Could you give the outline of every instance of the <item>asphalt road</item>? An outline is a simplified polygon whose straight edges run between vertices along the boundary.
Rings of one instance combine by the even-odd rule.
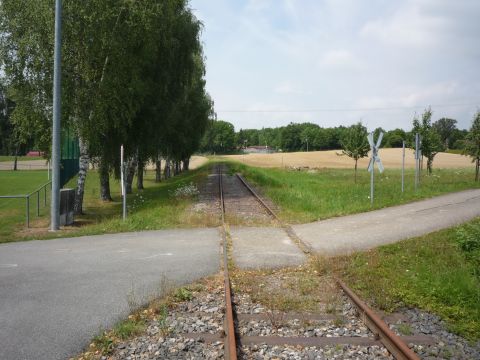
[[[65,359],[82,351],[97,332],[111,326],[130,312],[129,303],[144,303],[153,295],[159,295],[162,289],[162,277],[176,284],[186,283],[218,271],[219,265],[220,237],[217,229],[194,229],[119,234],[41,241],[33,241],[0,245],[0,360],[32,359],[37,360]]]
[[[129,299],[136,303],[146,302],[153,295],[160,295],[162,278],[177,284],[187,283],[218,271],[220,260],[220,237],[217,229],[170,230],[107,235],[6,244],[0,245],[0,360],[26,359],[45,360],[65,359],[82,351],[96,333],[111,326],[130,312]],[[316,252],[330,254],[346,253],[356,250],[365,249],[442,229],[480,216],[480,190],[469,190],[409,204],[307,224],[294,226],[296,234]],[[232,231],[234,261],[247,268],[255,267],[292,265],[302,262],[304,257],[279,228],[235,228]]]
[[[354,215],[334,218],[307,224],[293,226],[294,230],[299,237],[317,253],[328,254],[344,254],[359,250],[363,250],[409,238],[426,234],[438,230],[450,227],[480,216],[480,189],[474,189],[445,195],[412,203]]]

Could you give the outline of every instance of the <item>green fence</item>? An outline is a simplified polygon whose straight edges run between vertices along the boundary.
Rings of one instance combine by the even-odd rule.
[[[74,176],[78,173],[79,169],[79,148],[78,137],[76,137],[73,131],[68,128],[64,128],[62,131],[61,138],[60,175],[60,186],[62,187]]]

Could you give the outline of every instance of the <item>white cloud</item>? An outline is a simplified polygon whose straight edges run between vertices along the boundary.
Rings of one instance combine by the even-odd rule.
[[[238,128],[285,125],[290,122],[311,121],[323,126],[348,125],[362,118],[370,127],[381,126],[386,129],[402,126],[407,129],[411,126],[412,107],[444,104],[467,103],[471,105],[434,108],[434,117],[448,116],[458,119],[460,128],[470,126],[472,113],[480,103],[480,47],[477,42],[480,31],[480,1],[476,0],[370,0],[369,7],[357,0],[258,0],[236,1],[214,0],[191,0],[192,8],[199,10],[197,14],[205,24],[203,36],[207,61],[207,89],[212,96],[220,118],[230,121]],[[269,110],[265,112],[221,112],[221,110]],[[383,111],[348,111],[366,108],[390,108]],[[348,110],[307,112],[310,109],[333,109]]]
[[[344,50],[330,50],[323,55],[320,60],[320,65],[327,67],[350,67],[358,65],[353,56],[350,51]]]

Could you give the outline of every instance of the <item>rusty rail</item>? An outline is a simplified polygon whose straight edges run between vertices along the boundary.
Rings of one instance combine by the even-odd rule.
[[[363,302],[342,280],[336,278],[337,282],[350,299],[354,302],[359,311],[363,315],[363,319],[366,325],[379,339],[395,358],[401,360],[419,360],[420,358],[402,341],[400,337],[396,335],[380,317]]]
[[[229,275],[228,268],[227,239],[225,225],[225,210],[223,192],[223,177],[220,165],[217,172],[219,177],[219,189],[221,210],[222,224],[223,255],[224,263],[224,277],[225,299],[226,308],[225,321],[226,322],[225,327],[226,338],[225,345],[225,357],[229,360],[236,360],[237,358],[236,339],[234,322],[233,311],[232,296]]]
[[[337,278],[335,279],[344,292],[352,301],[362,315],[362,319],[367,327],[373,332],[378,339],[389,351],[397,360],[419,360],[420,358],[406,344],[400,337],[396,335],[380,317],[372,310],[341,280]],[[302,249],[307,254],[311,253],[310,248],[300,240],[289,225],[283,224],[275,213],[255,191],[239,173],[235,175],[260,203],[273,218],[279,222],[289,235]],[[278,345],[286,339],[277,339],[269,337],[263,337],[259,340],[254,337],[242,337],[247,342],[257,343],[259,341],[267,341],[273,345]],[[292,344],[314,346],[313,343],[317,345],[323,341],[307,339],[308,345],[303,338],[291,339]],[[419,338],[415,336],[406,338],[414,342],[424,342],[428,343],[432,339]],[[224,219],[224,213],[223,190],[221,190],[222,222],[225,226]],[[226,247],[224,247],[224,252],[225,264],[227,264],[227,258]],[[346,339],[339,338],[334,340],[339,343],[343,343]],[[220,187],[223,188],[222,181],[222,176],[220,172]],[[225,228],[224,226],[224,241],[226,244]],[[333,339],[328,340],[322,339],[328,342]],[[226,284],[229,283],[226,277]],[[228,330],[233,332],[235,330]]]
[[[290,225],[284,223],[260,196],[256,192],[244,178],[238,173],[236,173],[236,176],[256,199],[266,210],[281,226],[287,234],[297,245],[304,253],[308,255],[312,253],[312,249],[304,242],[298,236]]]

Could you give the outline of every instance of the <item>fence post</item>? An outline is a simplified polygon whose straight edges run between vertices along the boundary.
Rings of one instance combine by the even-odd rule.
[[[30,208],[29,195],[26,195],[26,218],[27,228],[29,228],[29,212]]]
[[[44,206],[48,205],[47,204],[47,186],[44,186]]]
[[[39,207],[40,196],[39,194],[40,190],[38,190],[37,193],[37,217],[41,216],[40,215],[40,205]]]

